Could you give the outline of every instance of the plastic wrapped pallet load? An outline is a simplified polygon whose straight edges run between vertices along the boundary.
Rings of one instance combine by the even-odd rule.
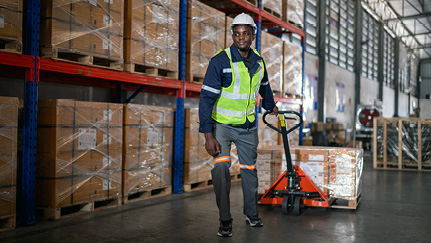
[[[186,47],[186,77],[187,81],[198,81],[204,77],[210,60],[220,49],[224,49],[225,43],[225,14],[196,0],[188,0],[188,18],[187,39],[188,39]]]
[[[114,104],[94,102],[87,102],[59,99],[61,100],[40,100],[38,108],[38,130],[36,170],[36,205],[54,208],[121,197],[121,179],[123,132],[123,108],[121,104]]]
[[[263,10],[264,10],[277,17],[277,18],[281,18],[282,14],[282,4],[283,0],[262,0],[262,6]]]
[[[154,67],[169,71],[178,71],[178,49],[179,27],[178,23],[179,19],[179,0],[125,0],[125,21],[124,25],[125,33],[124,57],[127,71],[146,71],[140,70],[140,66]]]
[[[283,41],[279,38],[272,35],[266,32],[262,31],[261,34],[261,54],[264,60],[265,64],[265,68],[267,69],[269,82],[272,90],[279,94],[276,96],[280,96],[282,91],[282,81],[283,77],[282,73],[283,57]]]
[[[15,215],[16,211],[16,193],[17,161],[18,124],[18,98],[6,97],[0,97],[0,218]]]
[[[174,115],[175,109],[166,107],[162,107],[132,104],[124,105],[124,139],[123,162],[123,196],[128,196],[138,192],[149,191],[153,189],[170,188],[171,186],[173,146],[174,122]]]
[[[292,23],[296,24],[302,28],[303,27],[304,11],[304,0],[288,0],[283,2],[283,21]]]
[[[123,32],[124,0],[97,1],[77,0],[73,1],[53,0],[41,0],[41,27],[40,44],[43,57],[66,59],[72,61],[79,61],[83,63],[90,64],[96,63],[95,58],[100,58],[105,60],[118,61],[122,69],[123,57]],[[114,61],[111,66],[114,67]]]
[[[284,77],[283,78],[283,88],[285,96],[291,98],[296,98],[296,96],[302,97],[302,47],[290,43],[284,42],[283,68]]]
[[[22,53],[22,18],[23,0],[0,0],[0,40],[4,45],[4,47],[0,47],[0,51],[4,51]]]

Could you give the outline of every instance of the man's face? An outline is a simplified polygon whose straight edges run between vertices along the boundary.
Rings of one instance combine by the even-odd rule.
[[[232,39],[233,37],[234,46],[240,50],[241,51],[247,51],[250,47],[255,38],[255,35],[253,31],[252,27],[245,25],[238,25],[233,28],[233,32]]]

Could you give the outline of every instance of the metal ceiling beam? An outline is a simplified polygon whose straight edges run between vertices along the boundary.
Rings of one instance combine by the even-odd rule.
[[[410,31],[404,23],[404,22],[401,21],[401,23],[404,28],[412,37],[416,42],[419,46],[421,44],[411,31]],[[394,12],[399,20],[400,20],[401,16],[395,11],[391,3],[389,2],[387,2],[388,7]]]
[[[414,48],[415,49],[426,49],[431,48],[431,44],[427,44],[429,45],[424,45]]]
[[[424,35],[431,34],[431,32],[425,32],[423,33],[419,33],[413,34],[416,36]],[[402,36],[398,36],[401,37],[408,37],[412,35],[400,35]]]
[[[387,23],[393,21],[399,21],[415,19],[427,17],[431,17],[431,12],[427,12],[419,14],[406,16],[401,16],[396,12],[395,11],[392,6],[391,6],[389,2],[387,2],[390,7],[395,13],[398,17],[399,18],[396,18],[384,20],[386,24]]]

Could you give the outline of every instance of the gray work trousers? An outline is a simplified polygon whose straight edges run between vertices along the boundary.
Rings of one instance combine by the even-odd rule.
[[[231,219],[229,193],[230,195],[231,179],[229,169],[231,165],[230,155],[232,141],[236,146],[240,166],[244,205],[243,212],[246,216],[258,217],[257,202],[258,180],[256,166],[258,139],[257,127],[250,129],[246,129],[223,124],[216,123],[213,127],[213,137],[221,144],[220,153],[214,159],[214,167],[211,172],[214,189],[216,196],[216,200],[219,211],[220,220],[226,221]]]

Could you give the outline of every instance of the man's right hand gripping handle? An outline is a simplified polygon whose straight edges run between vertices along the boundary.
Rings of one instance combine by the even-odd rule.
[[[216,140],[212,134],[213,133],[204,133],[205,137],[205,148],[208,153],[212,156],[214,157],[218,155],[220,152],[220,145],[217,140]]]

